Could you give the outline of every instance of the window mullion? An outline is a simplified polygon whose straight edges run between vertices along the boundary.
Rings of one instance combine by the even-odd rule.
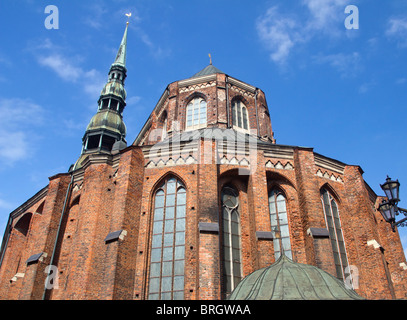
[[[231,288],[233,291],[234,287],[234,277],[233,258],[233,250],[232,237],[233,239],[232,232],[232,210],[227,210],[228,214],[228,218],[229,236],[229,250],[230,258],[229,263],[230,269],[231,275],[230,273],[231,284]]]

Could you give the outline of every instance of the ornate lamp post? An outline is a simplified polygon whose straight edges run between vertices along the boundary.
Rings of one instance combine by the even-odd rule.
[[[387,201],[385,200],[380,204],[378,208],[386,222],[390,223],[392,227],[393,232],[395,232],[395,226],[407,226],[407,210],[402,208],[398,207],[398,202],[400,201],[399,196],[399,190],[400,184],[398,180],[394,181],[389,177],[387,177],[386,182],[382,185],[380,185],[382,189],[385,193],[387,197]],[[406,217],[401,220],[396,222],[396,218],[402,212]]]

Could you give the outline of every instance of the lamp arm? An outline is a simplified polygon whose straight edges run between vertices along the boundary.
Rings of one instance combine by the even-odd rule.
[[[395,226],[397,226],[406,222],[407,221],[407,217],[399,221],[395,222],[392,223],[392,227]]]
[[[405,218],[404,218],[399,221],[395,221],[391,223],[392,229],[394,233],[395,231],[395,227],[398,226],[406,226],[407,224],[407,210],[402,208],[397,208],[398,210],[404,214]]]

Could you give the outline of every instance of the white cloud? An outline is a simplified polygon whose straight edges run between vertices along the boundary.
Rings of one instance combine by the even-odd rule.
[[[87,9],[93,14],[87,14],[85,20],[84,18],[84,23],[93,28],[98,30],[102,28],[104,24],[103,23],[105,20],[105,14],[109,12],[108,11],[105,6],[103,2],[99,1],[97,2],[99,3],[91,4],[87,3]]]
[[[270,56],[271,60],[278,64],[284,64],[295,48],[300,44],[306,44],[310,42],[319,35],[323,35],[331,37],[337,37],[343,27],[343,32],[346,36],[346,31],[343,23],[345,18],[344,10],[351,0],[303,0],[302,5],[306,7],[305,15],[291,14],[293,15],[282,14],[276,6],[269,8],[266,13],[259,17],[256,22],[257,33],[261,41],[270,52]]]
[[[25,158],[28,154],[28,145],[27,141],[28,137],[25,133],[21,131],[17,132],[10,132],[4,129],[0,129],[0,157],[3,159],[0,161],[7,163],[12,164],[17,161]]]
[[[310,15],[309,19],[307,23],[307,28],[309,28],[328,33],[336,33],[337,30],[336,25],[340,22],[344,22],[344,11],[345,7],[349,4],[350,0],[303,0],[303,4],[308,8]]]
[[[295,20],[287,16],[283,16],[278,12],[278,8],[276,6],[267,10],[267,12],[257,20],[256,26],[260,39],[271,52],[270,57],[273,61],[279,64],[285,62],[296,43],[300,41],[301,37],[299,33],[299,29]]]
[[[84,74],[83,81],[84,81],[83,86],[85,92],[91,96],[89,97],[95,98],[99,97],[101,92],[105,85],[107,80],[107,76],[106,75],[102,75],[102,73],[95,69],[93,69],[82,73]]]
[[[131,96],[133,97],[128,97],[126,101],[127,106],[136,105],[139,103],[142,98],[139,96]]]
[[[159,59],[165,58],[171,55],[172,51],[172,50],[168,48],[164,49],[159,45],[155,43],[151,40],[151,38],[141,27],[130,24],[131,29],[132,28],[136,31],[136,35],[138,35],[143,43],[145,44],[150,51],[154,58]]]
[[[390,38],[396,39],[399,45],[403,47],[407,47],[407,18],[390,18],[388,22],[388,27],[386,31],[386,35]]]
[[[367,82],[366,82],[362,84],[359,88],[358,92],[361,94],[364,94],[370,91],[377,85],[376,81],[372,81],[374,80]]]
[[[41,54],[35,53],[39,64],[50,69],[58,75],[62,79],[68,82],[80,84],[84,91],[86,93],[93,99],[98,97],[106,82],[107,77],[97,70],[93,69],[87,70],[79,66],[79,58],[72,57],[68,57],[60,53],[62,49],[54,45],[48,38],[43,43],[38,45],[36,49],[44,51]]]
[[[80,76],[83,75],[83,70],[71,64],[68,59],[58,54],[54,54],[47,56],[40,56],[37,61],[43,66],[51,68],[59,76],[63,79],[67,81],[71,81],[73,82],[77,81]]]
[[[31,157],[34,151],[35,140],[37,139],[37,135],[32,132],[31,128],[39,126],[43,123],[44,113],[43,108],[29,100],[16,98],[12,99],[0,99],[0,114],[4,115],[0,119],[0,162],[7,165],[11,165],[18,161],[28,157]]]
[[[320,64],[327,64],[336,69],[340,73],[342,77],[346,78],[355,76],[359,72],[361,68],[361,58],[359,52],[352,52],[354,53],[346,54],[342,53],[326,55],[322,55],[314,56],[314,62]]]

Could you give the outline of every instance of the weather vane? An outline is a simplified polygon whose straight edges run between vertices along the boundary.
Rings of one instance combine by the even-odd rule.
[[[131,12],[129,13],[124,14],[128,17],[127,24],[129,24],[129,20],[132,14]]]
[[[212,58],[210,52],[208,55],[210,59],[210,65],[212,65]]]

